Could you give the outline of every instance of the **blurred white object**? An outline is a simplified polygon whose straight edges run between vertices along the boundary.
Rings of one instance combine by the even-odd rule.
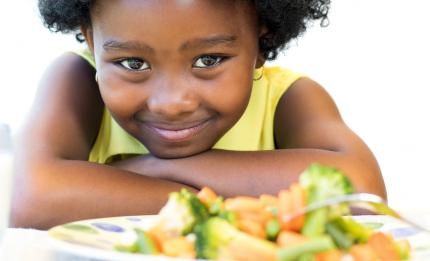
[[[10,204],[11,197],[12,171],[13,160],[12,145],[12,141],[10,129],[8,125],[0,123],[0,241],[1,239],[1,235],[8,226],[9,222]]]

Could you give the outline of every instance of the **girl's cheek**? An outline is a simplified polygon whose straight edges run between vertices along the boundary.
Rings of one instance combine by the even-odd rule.
[[[220,113],[229,114],[227,115],[236,117],[243,112],[247,105],[249,100],[252,88],[252,82],[243,74],[235,74],[230,74],[217,84],[217,86],[213,88],[214,90],[209,94],[213,102],[216,103],[217,108]]]
[[[122,118],[130,118],[138,109],[139,105],[143,96],[140,92],[141,92],[136,84],[131,84],[123,81],[112,76],[109,76],[100,82],[100,88],[101,94],[106,106],[111,112],[114,116]]]

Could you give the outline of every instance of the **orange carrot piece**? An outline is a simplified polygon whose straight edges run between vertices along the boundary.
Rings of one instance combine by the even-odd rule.
[[[198,193],[197,196],[201,202],[207,206],[212,202],[214,202],[217,198],[217,194],[211,189],[207,187],[203,187]]]
[[[359,244],[361,245],[356,245],[352,246],[349,252],[353,258],[354,261],[375,261],[380,260],[374,249],[369,245],[367,244]]]
[[[238,197],[226,199],[224,205],[226,210],[235,211],[242,211],[251,212],[258,211],[256,212],[263,210],[264,206],[257,198],[242,196],[238,196]]]
[[[281,229],[286,230],[290,230],[290,222],[286,222],[284,221],[284,217],[291,213],[293,210],[292,199],[291,192],[288,190],[281,190],[278,195],[279,204],[278,211],[278,216],[279,224],[281,225]]]
[[[278,249],[274,243],[263,240],[253,237],[248,237],[238,236],[233,238],[230,242],[225,248],[221,250],[221,259],[224,260],[247,261],[276,261],[277,259],[276,253]]]
[[[343,254],[340,250],[334,249],[333,249],[316,255],[316,261],[341,261],[342,259]]]
[[[304,243],[308,241],[309,239],[306,237],[296,232],[290,231],[281,231],[277,238],[277,244],[281,247],[287,247],[295,245]]]
[[[165,255],[174,257],[191,258],[195,258],[196,254],[194,248],[194,243],[184,237],[178,237],[174,238],[168,239],[162,242],[162,251]]]
[[[259,199],[265,207],[266,206],[273,207],[277,208],[279,204],[279,202],[278,198],[272,195],[266,194],[262,194],[259,198]]]
[[[158,250],[162,251],[162,242],[168,239],[168,236],[164,231],[160,225],[156,225],[158,226],[155,226],[146,231],[151,238],[155,244]]]
[[[306,203],[305,194],[305,190],[297,183],[293,183],[290,187],[291,199],[293,211],[295,211],[305,207]],[[305,215],[301,215],[297,217],[290,221],[288,227],[292,230],[297,232],[301,230],[303,226],[305,221]]]
[[[260,238],[265,239],[266,234],[264,228],[262,224],[251,220],[249,219],[239,219],[237,223],[238,225],[239,230],[240,230],[253,236]]]
[[[369,239],[368,243],[373,249],[381,260],[387,260],[391,261],[396,260],[400,260],[400,256],[396,248],[396,247],[395,243],[393,239],[390,235],[379,232],[372,234],[370,238]]]
[[[272,213],[267,210],[261,210],[259,211],[252,212],[248,211],[235,211],[235,212],[237,219],[248,220],[250,220],[258,223],[262,225],[263,226],[270,220],[272,219]]]

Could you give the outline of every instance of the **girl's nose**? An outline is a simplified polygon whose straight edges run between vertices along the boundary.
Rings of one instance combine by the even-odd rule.
[[[152,113],[160,115],[167,118],[174,118],[183,114],[190,113],[194,112],[199,106],[199,101],[198,97],[194,92],[191,87],[189,87],[187,82],[185,81],[181,83],[181,81],[163,81],[151,87],[152,90],[150,96],[148,97],[147,104],[148,108]]]

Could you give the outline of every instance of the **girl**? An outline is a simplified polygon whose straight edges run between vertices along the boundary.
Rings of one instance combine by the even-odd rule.
[[[39,0],[40,12],[47,27],[54,31],[69,32],[79,29],[78,39],[86,41],[87,51],[64,54],[55,61],[42,79],[32,112],[23,133],[17,153],[17,177],[12,217],[14,226],[45,228],[72,220],[110,216],[156,213],[165,202],[168,192],[185,187],[193,191],[207,185],[223,196],[273,194],[295,181],[302,170],[314,162],[337,166],[347,173],[358,190],[385,196],[384,184],[376,161],[367,147],[343,122],[333,101],[320,85],[308,78],[287,69],[263,67],[265,60],[275,59],[281,48],[304,31],[309,21],[326,18],[329,0],[274,0],[270,1],[230,0],[118,0],[105,1],[85,0]]]

